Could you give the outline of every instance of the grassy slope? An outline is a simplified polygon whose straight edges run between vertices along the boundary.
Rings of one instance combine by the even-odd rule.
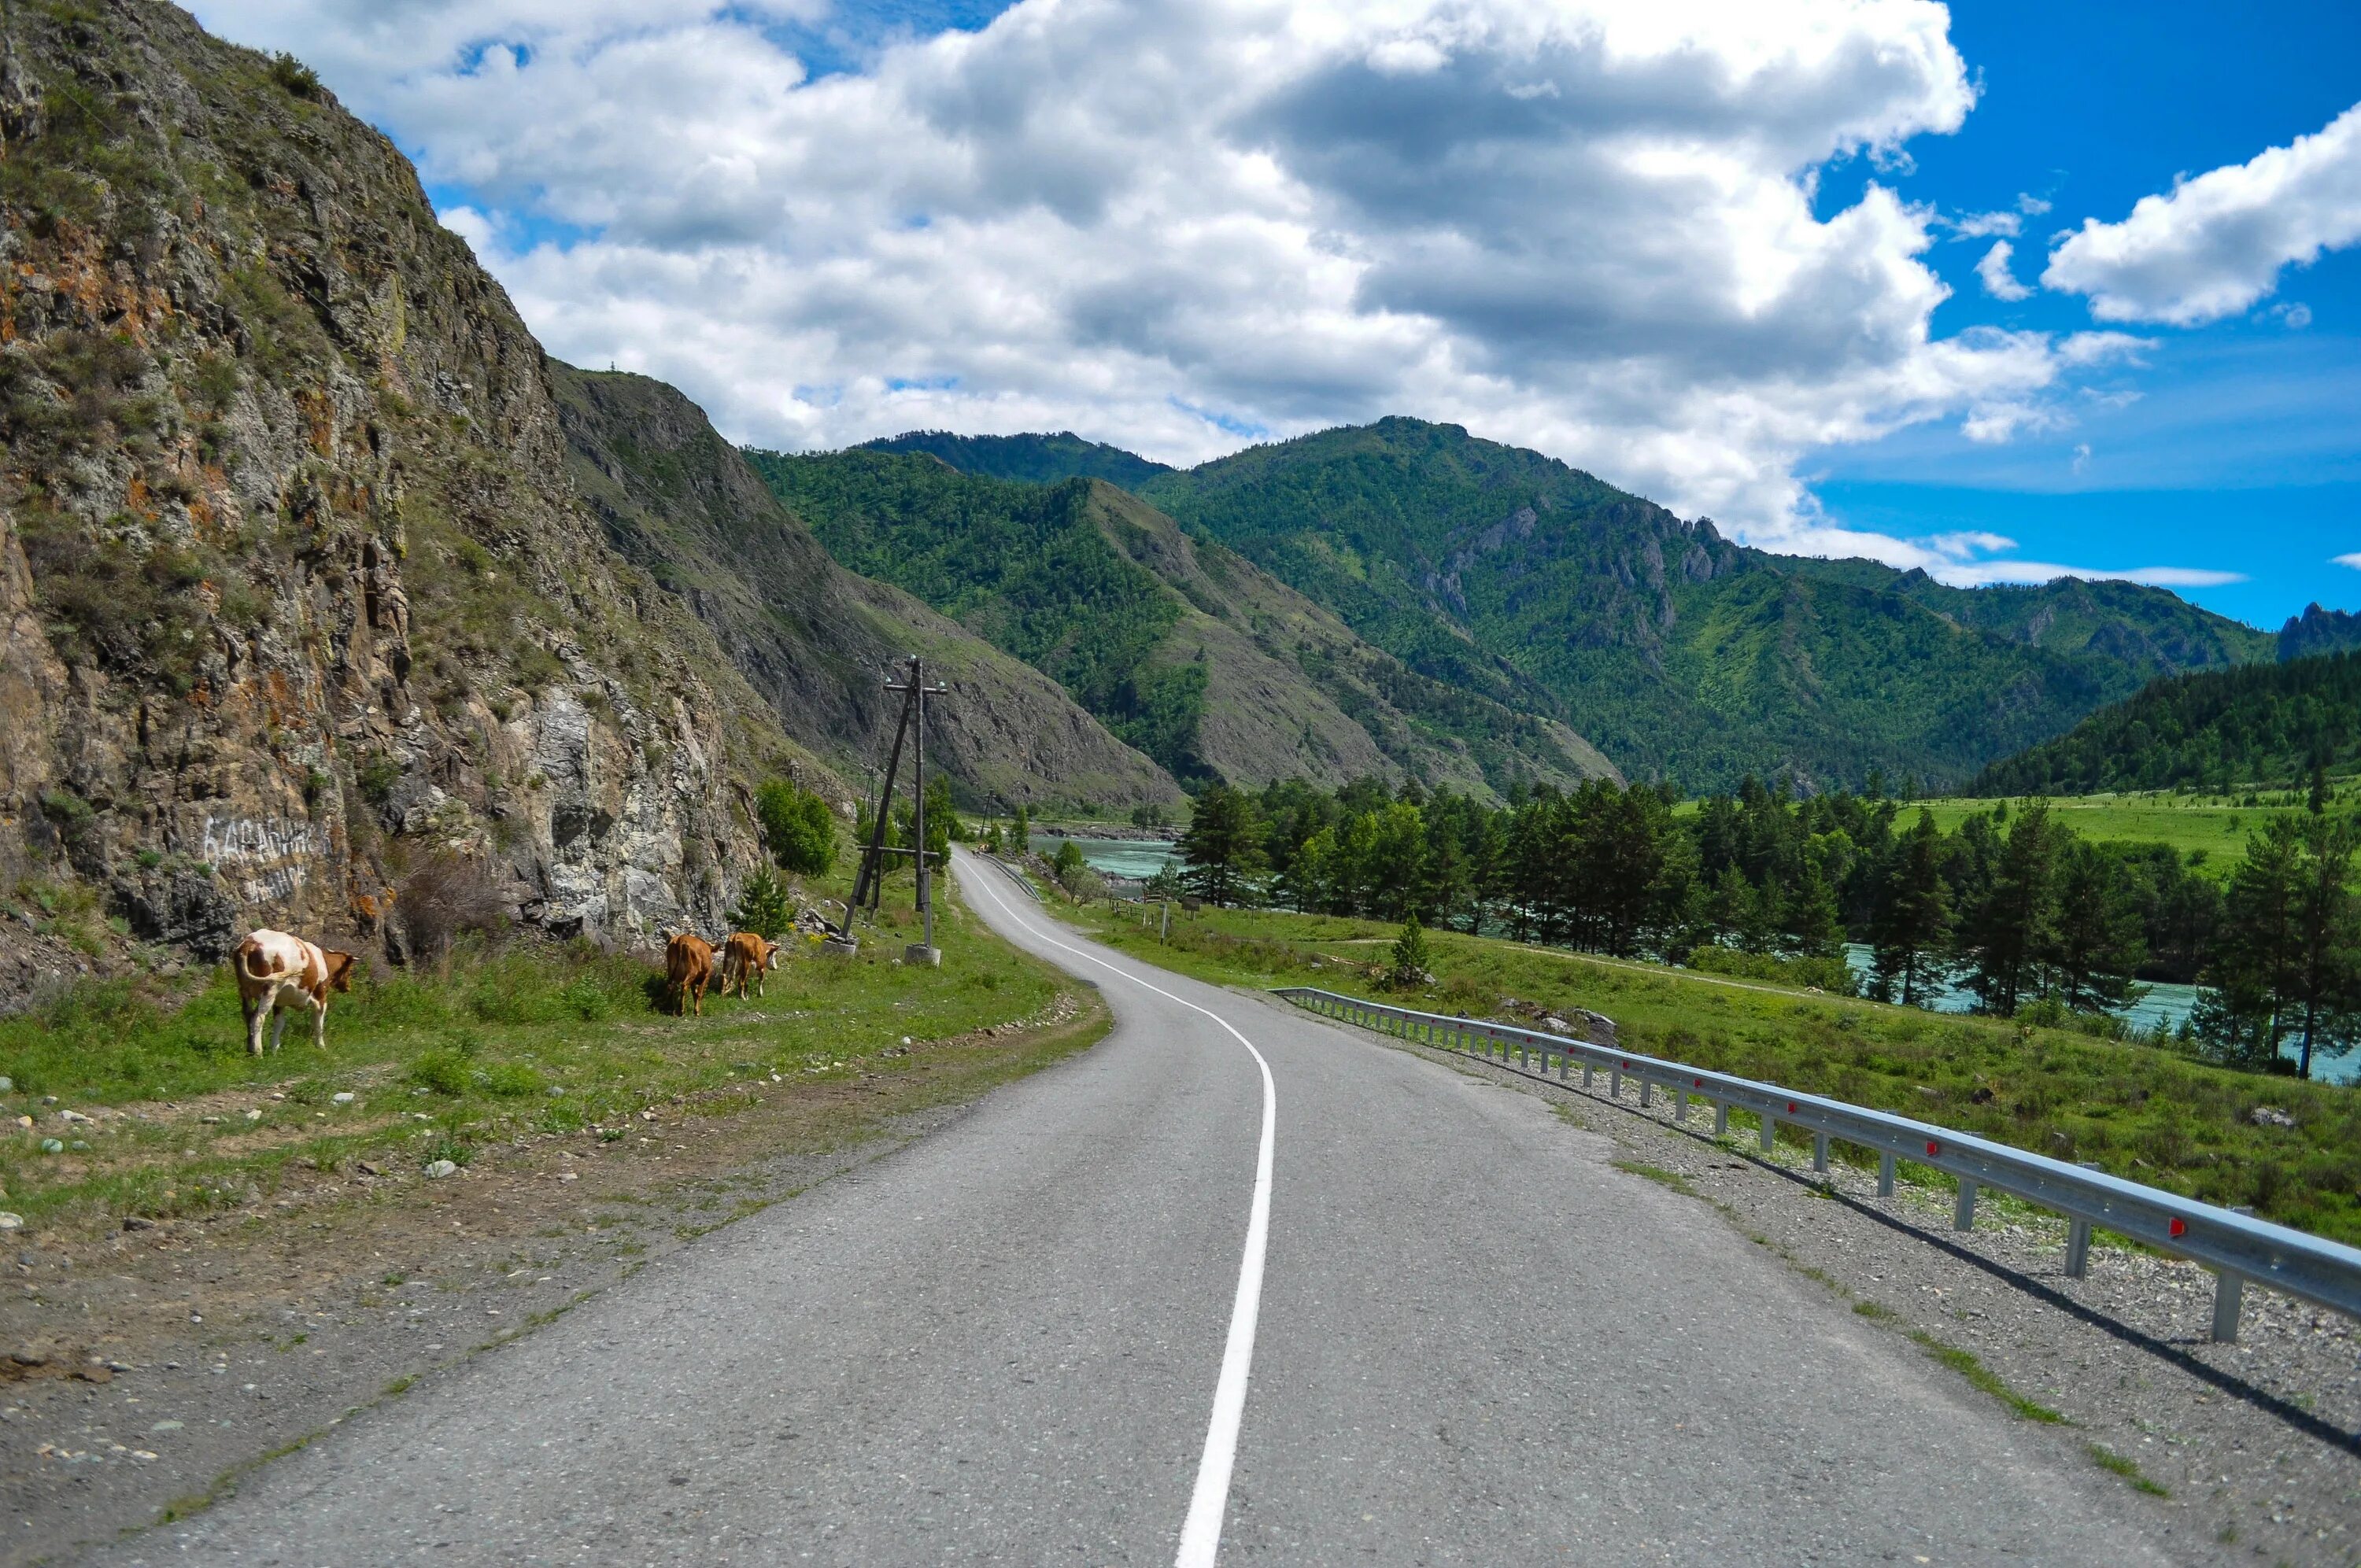
[[[1553,1008],[1585,1006],[1618,1021],[1620,1040],[1633,1049],[1910,1115],[2059,1157],[2089,1160],[2114,1173],[2219,1204],[2252,1204],[2261,1216],[2349,1243],[2361,1243],[2361,1096],[2353,1091],[2212,1069],[2157,1048],[2095,1041],[2075,1034],[1821,995],[1450,934],[1428,933],[1439,985],[1411,1003],[1440,1011],[1507,1017],[1508,997]],[[1089,917],[1102,938],[1149,960],[1222,983],[1307,984],[1384,1000],[1356,965],[1380,960],[1394,928],[1368,922],[1269,912],[1212,911],[1174,920],[1170,944],[1122,907]],[[2268,1104],[2295,1116],[2293,1130],[2256,1126],[2250,1113]]]
[[[2245,806],[2225,796],[2179,796],[2162,794],[2107,795],[2048,799],[2053,815],[2082,837],[2093,841],[2168,843],[2185,857],[2202,851],[2205,859],[2194,868],[2204,875],[2225,882],[2242,857],[2248,837],[2263,828],[2271,817],[2301,807],[2301,798],[2278,794],[2266,797],[2274,804]],[[1909,803],[1903,809],[1902,821],[1914,820],[1917,807],[1926,806],[1944,831],[1950,831],[1968,817],[1991,811],[2001,801],[1957,797]],[[2007,801],[2013,814],[2026,803],[2026,797]]]
[[[1060,682],[1108,726],[1183,778],[1213,773],[1255,786],[1296,773],[1331,786],[1370,773],[1488,795],[1518,780],[1568,785],[1609,765],[1576,734],[1532,709],[1412,673],[1305,598],[1217,543],[1188,538],[1168,517],[1115,486],[1081,478],[1048,488],[964,475],[930,456],[858,450],[811,458],[752,452],[752,465],[848,568],[898,585]]]
[[[942,968],[908,970],[895,962],[909,916],[906,904],[851,962],[801,952],[769,977],[763,1000],[708,1000],[702,1019],[660,1014],[651,959],[537,948],[459,960],[446,980],[381,971],[335,1002],[324,1058],[291,1018],[286,1049],[258,1059],[246,1053],[235,991],[223,970],[178,997],[144,996],[126,981],[72,992],[42,1013],[0,1020],[0,1071],[15,1080],[5,1113],[38,1118],[0,1138],[0,1203],[35,1225],[99,1225],[124,1214],[164,1215],[254,1204],[292,1161],[335,1165],[365,1157],[386,1168],[454,1158],[523,1132],[623,1127],[644,1107],[688,1097],[725,1112],[732,1091],[777,1072],[788,1087],[884,1080],[866,1121],[953,1093],[973,1093],[1060,1055],[1013,1056],[988,1073],[915,1073],[921,1063],[898,1049],[903,1036],[927,1041],[1039,1016],[1075,989],[949,902],[939,909]],[[43,1138],[90,1146],[45,1155]],[[90,1124],[62,1122],[59,1108],[95,1114]]]
[[[1873,764],[1888,774],[1962,780],[1989,760],[2049,736],[2158,674],[2269,657],[2270,638],[2152,588],[2070,583],[1967,592],[1868,562],[1817,562],[1736,548],[1715,533],[1540,455],[1472,438],[1456,427],[1395,419],[1259,447],[1147,483],[1143,493],[1190,527],[1222,540],[1411,664],[1445,679],[1484,680],[1490,663],[1505,660],[1554,690],[1570,722],[1628,770],[1707,788],[1789,768],[1821,785],[1861,782]]]

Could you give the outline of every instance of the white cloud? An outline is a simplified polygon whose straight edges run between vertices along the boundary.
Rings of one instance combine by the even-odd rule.
[[[2093,316],[2106,321],[2153,321],[2191,327],[2243,311],[2274,291],[2281,269],[2361,240],[2361,104],[2356,104],[2319,132],[2266,150],[2244,164],[2226,166],[2177,183],[2169,193],[2142,197],[2125,220],[2112,225],[2091,218],[2057,246],[2040,280],[2049,289],[2089,295]]]
[[[2247,580],[2244,574],[2200,568],[2163,566],[2104,569],[2008,558],[2002,554],[2017,548],[2015,540],[1981,530],[1947,532],[1912,540],[1850,529],[1817,518],[1796,526],[1790,547],[1802,554],[1837,558],[1865,557],[1905,570],[1916,568],[1949,586],[1968,587],[2004,584],[2037,584],[2066,577],[2096,580],[2120,580],[2167,587],[2218,587]],[[2361,565],[2361,553],[2346,563]]]
[[[1976,272],[1987,293],[2003,302],[2017,302],[2031,297],[2032,290],[2015,278],[2010,269],[2014,246],[2005,239],[1996,241],[1976,265]]]
[[[923,425],[985,432],[1068,428],[1182,463],[1271,435],[1407,411],[1541,448],[1687,512],[1709,512],[1758,543],[1791,545],[1813,527],[1795,466],[1812,449],[1956,417],[1981,441],[2056,422],[2046,400],[2078,364],[2077,338],[1981,328],[1937,337],[1931,317],[1949,291],[1924,262],[1937,218],[1876,182],[1840,211],[1815,212],[1817,170],[1852,155],[1892,168],[1912,137],[1957,130],[1974,99],[1942,6],[1925,0],[1024,0],[979,31],[886,41],[845,72],[814,77],[795,50],[822,0],[199,0],[203,20],[239,40],[294,50],[416,156],[430,184],[465,193],[445,219],[478,248],[554,354],[647,371],[684,387],[733,437],[788,447],[831,446]]]
[[[2334,556],[2332,563],[2361,571],[2361,551]]]
[[[2017,213],[2010,211],[1998,211],[1987,213],[1965,214],[1949,222],[1949,226],[1961,238],[1989,237],[1994,236],[2015,237],[2021,233],[2022,218]]]

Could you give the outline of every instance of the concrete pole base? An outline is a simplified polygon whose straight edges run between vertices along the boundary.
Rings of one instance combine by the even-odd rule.
[[[906,964],[939,967],[942,956],[941,948],[922,943],[909,944],[905,950],[903,961]]]

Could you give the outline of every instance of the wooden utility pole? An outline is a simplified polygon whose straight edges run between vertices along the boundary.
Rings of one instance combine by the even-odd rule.
[[[934,946],[929,860],[927,846],[924,760],[925,704],[928,697],[950,695],[947,685],[926,684],[921,658],[914,654],[906,660],[904,680],[898,685],[889,674],[884,689],[905,696],[884,773],[869,844],[865,848],[842,926],[829,939],[830,946],[848,954],[858,948],[851,931],[854,912],[865,903],[873,909],[881,902],[885,855],[898,852],[915,855],[917,908],[923,922],[923,941],[906,948],[905,961],[939,965],[941,952]],[[888,847],[884,841],[890,828],[891,804],[905,740],[912,743],[915,845],[906,849]]]

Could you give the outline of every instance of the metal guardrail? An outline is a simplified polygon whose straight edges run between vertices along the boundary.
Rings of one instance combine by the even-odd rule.
[[[2066,1273],[2084,1277],[2092,1228],[2097,1226],[2205,1266],[2218,1273],[2212,1336],[2222,1343],[2236,1338],[2243,1281],[2251,1279],[2325,1308],[2361,1319],[2361,1250],[2069,1163],[1912,1119],[1628,1051],[1482,1020],[1425,1013],[1306,987],[1280,987],[1273,993],[1324,1016],[1450,1050],[1482,1056],[1532,1075],[1565,1081],[1577,1067],[1586,1089],[1598,1071],[1609,1074],[1609,1096],[1620,1096],[1624,1079],[1637,1081],[1642,1106],[1660,1090],[1675,1095],[1675,1120],[1686,1122],[1692,1097],[1715,1107],[1717,1134],[1726,1134],[1732,1108],[1756,1115],[1763,1150],[1773,1148],[1778,1125],[1792,1124],[1813,1135],[1815,1168],[1826,1172],[1831,1139],[1872,1150],[1880,1155],[1879,1195],[1892,1195],[1899,1159],[1951,1175],[1959,1183],[1954,1228],[1971,1229],[1979,1190],[1991,1187],[2058,1212],[2070,1220]]]

